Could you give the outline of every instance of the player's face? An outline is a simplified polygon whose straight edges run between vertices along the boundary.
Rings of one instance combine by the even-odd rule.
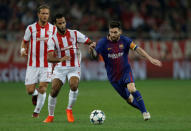
[[[40,12],[38,13],[38,17],[41,22],[44,23],[48,22],[49,16],[50,16],[49,9],[40,9]]]
[[[55,23],[58,30],[62,33],[64,33],[66,29],[66,21],[64,17],[58,19],[56,19],[56,23]]]
[[[117,41],[119,38],[121,34],[121,29],[117,28],[109,28],[109,36],[112,41]]]

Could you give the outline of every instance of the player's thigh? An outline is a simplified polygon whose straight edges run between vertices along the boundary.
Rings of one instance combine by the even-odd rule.
[[[114,88],[123,99],[127,100],[129,96],[129,94],[130,93],[126,92],[125,88],[127,88],[123,85],[122,85],[118,82],[111,82],[111,83]]]
[[[38,78],[40,71],[38,68],[34,67],[29,67],[28,65],[26,72],[25,81],[25,85],[32,85],[38,83],[39,77]]]
[[[136,83],[131,82],[133,83],[128,83],[127,86],[129,92],[132,93],[136,91],[135,84]]]

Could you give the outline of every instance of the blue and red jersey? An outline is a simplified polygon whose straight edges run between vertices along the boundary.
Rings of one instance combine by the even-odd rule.
[[[101,54],[105,63],[105,67],[107,72],[108,79],[112,82],[116,82],[122,79],[125,81],[128,79],[127,81],[130,82],[134,82],[134,80],[129,62],[128,57],[129,49],[135,50],[137,47],[137,46],[132,40],[125,36],[121,35],[119,40],[117,42],[113,42],[111,41],[106,37],[104,37],[100,40],[98,42],[95,49],[98,54]]]

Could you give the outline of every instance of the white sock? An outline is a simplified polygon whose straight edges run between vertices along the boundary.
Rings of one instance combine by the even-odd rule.
[[[78,93],[78,89],[75,91],[70,90],[69,95],[69,99],[67,109],[72,109],[72,107],[77,99]]]
[[[48,108],[49,116],[54,116],[54,112],[56,104],[56,99],[57,101],[56,97],[54,98],[50,95],[49,94],[48,101]]]
[[[46,92],[42,94],[40,92],[38,95],[37,100],[37,104],[34,111],[36,113],[40,113],[41,110],[45,102],[46,96]]]
[[[39,90],[35,89],[32,95],[33,96],[38,95],[38,91]]]

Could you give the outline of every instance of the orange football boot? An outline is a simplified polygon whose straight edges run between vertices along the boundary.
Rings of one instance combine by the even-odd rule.
[[[74,121],[74,119],[73,114],[71,109],[66,109],[67,118],[68,122],[73,123]]]
[[[42,122],[47,123],[49,123],[53,122],[54,116],[49,116]]]

